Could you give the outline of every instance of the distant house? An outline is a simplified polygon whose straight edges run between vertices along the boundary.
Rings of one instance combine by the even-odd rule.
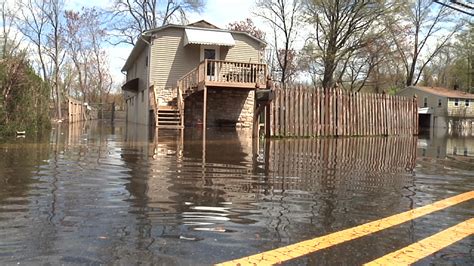
[[[252,127],[255,105],[255,90],[266,87],[266,66],[263,62],[265,42],[246,33],[221,29],[203,20],[187,25],[168,25],[147,31],[141,35],[122,69],[126,74],[126,82],[123,87],[127,109],[127,121],[147,125],[154,124],[159,127],[177,128],[204,123],[208,126],[227,125],[242,127]]]
[[[436,127],[445,128],[459,122],[472,126],[472,122],[474,121],[474,94],[467,93],[462,91],[438,87],[409,86],[398,93],[398,94],[404,96],[412,97],[416,96],[418,102],[420,121],[420,126],[425,127]]]

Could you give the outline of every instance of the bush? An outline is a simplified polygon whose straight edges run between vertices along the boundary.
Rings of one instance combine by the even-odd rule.
[[[0,135],[8,135],[15,134],[16,131],[27,131],[28,134],[39,131],[50,127],[49,106],[49,97],[50,91],[49,87],[34,71],[26,60],[21,57],[16,56],[0,59],[0,91],[2,92],[0,96]]]

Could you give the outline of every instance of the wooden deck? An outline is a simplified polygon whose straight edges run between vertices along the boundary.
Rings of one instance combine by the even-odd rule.
[[[178,87],[185,95],[189,95],[195,92],[203,90],[206,87],[217,87],[239,89],[253,89],[258,88],[262,89],[266,88],[267,67],[266,64],[246,63],[228,61],[218,60],[210,60],[206,59],[200,63],[197,67],[178,80]]]

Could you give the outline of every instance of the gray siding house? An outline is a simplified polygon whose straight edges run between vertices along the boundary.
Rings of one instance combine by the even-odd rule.
[[[472,127],[472,123],[474,120],[474,94],[472,94],[457,90],[452,90],[445,88],[437,87],[410,86],[397,93],[403,96],[412,97],[416,96],[419,108],[420,126],[434,128],[447,128],[457,124],[467,125],[468,127]]]
[[[185,125],[193,125],[204,123],[208,126],[227,124],[239,127],[252,127],[255,105],[255,90],[266,87],[266,66],[263,62],[265,42],[246,33],[220,29],[204,20],[187,25],[168,25],[145,32],[141,35],[122,69],[126,74],[126,83],[122,86],[127,108],[127,121],[147,125],[153,124],[159,127],[180,128]]]

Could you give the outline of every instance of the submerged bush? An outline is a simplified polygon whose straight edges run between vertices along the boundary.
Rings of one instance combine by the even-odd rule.
[[[49,88],[33,70],[29,63],[23,57],[16,56],[0,59],[0,135],[6,135],[15,134],[16,131],[27,131],[27,133],[37,132],[50,127],[49,108]]]

